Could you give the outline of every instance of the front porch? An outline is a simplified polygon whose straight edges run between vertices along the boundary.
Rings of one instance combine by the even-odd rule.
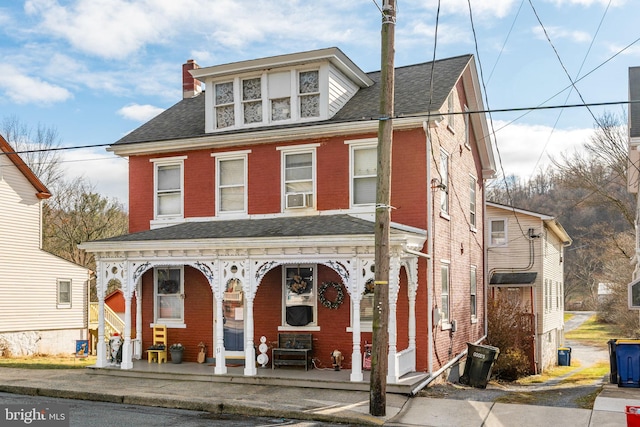
[[[257,385],[266,385],[311,388],[342,390],[369,391],[370,371],[363,371],[363,381],[351,381],[351,369],[343,369],[338,371],[328,368],[311,369],[307,371],[299,368],[281,368],[273,369],[269,366],[257,368],[257,374],[253,376],[245,376],[243,365],[227,365],[227,374],[214,374],[215,363],[183,363],[179,364],[167,363],[160,364],[154,363],[149,363],[145,360],[134,360],[132,369],[123,370],[120,366],[114,365],[100,368],[93,366],[88,367],[90,374],[151,379],[161,379],[181,381],[199,381],[217,383],[231,383]],[[411,372],[401,377],[397,383],[387,383],[387,392],[397,394],[412,395],[425,386],[431,379],[427,373]]]

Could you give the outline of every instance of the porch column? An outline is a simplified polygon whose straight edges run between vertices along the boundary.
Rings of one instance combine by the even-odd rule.
[[[223,304],[222,296],[215,296],[214,294],[216,307],[216,322],[215,326],[216,330],[215,357],[215,367],[214,374],[227,374],[226,364],[226,360],[224,342],[224,327]]]
[[[103,271],[105,267],[103,263],[99,260],[97,260],[97,266],[96,270],[98,273],[96,276],[96,285],[98,297],[98,334],[96,367],[102,368],[107,366],[107,364],[105,334],[104,321],[105,323],[104,308],[104,277]]]
[[[124,290],[125,304],[125,310],[124,341],[122,351],[122,356],[121,369],[132,369],[133,367],[132,359],[131,326],[131,305],[132,293],[129,289],[132,284],[127,283]]]
[[[136,337],[134,343],[134,357],[139,361],[142,357],[142,303],[141,282],[136,283],[136,290],[135,294],[136,298]]]
[[[351,295],[353,306],[353,314],[352,337],[352,367],[350,379],[351,382],[359,382],[363,381],[361,343],[361,324],[360,309],[362,294],[357,295]]]
[[[246,313],[245,328],[245,361],[244,376],[253,376],[257,375],[256,360],[254,341],[254,315],[253,311],[254,303],[254,294],[246,295],[246,305],[245,309]]]
[[[407,268],[408,275],[408,294],[409,312],[408,335],[408,347],[415,350],[416,346],[416,298],[418,283],[417,279],[418,275],[418,260],[415,256],[406,263],[405,268]],[[414,359],[414,371],[415,369],[415,357]]]
[[[389,277],[390,285],[388,288],[389,296],[389,308],[388,331],[389,340],[388,359],[388,364],[387,383],[397,383],[399,379],[396,373],[398,372],[397,345],[397,301],[399,289],[399,259],[396,257],[392,257],[390,261],[390,273]]]

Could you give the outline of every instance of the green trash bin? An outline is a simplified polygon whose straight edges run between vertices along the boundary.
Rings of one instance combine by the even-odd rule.
[[[463,375],[460,378],[460,383],[470,385],[479,388],[485,388],[491,376],[491,372],[495,361],[499,354],[500,350],[496,347],[485,345],[478,345],[467,343],[468,347],[468,352]]]

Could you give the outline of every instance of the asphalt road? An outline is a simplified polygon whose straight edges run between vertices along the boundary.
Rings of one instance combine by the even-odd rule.
[[[144,406],[128,405],[101,402],[19,395],[0,392],[0,426],[5,425],[5,409],[10,405],[18,405],[26,411],[34,407],[40,408],[47,405],[60,406],[64,408],[69,420],[68,427],[102,427],[125,426],[147,427],[168,426],[193,427],[215,426],[236,427],[262,427],[281,426],[304,427],[344,427],[344,425],[276,418],[236,416],[230,415],[218,415],[204,412]],[[34,422],[29,425],[38,426],[38,422]]]

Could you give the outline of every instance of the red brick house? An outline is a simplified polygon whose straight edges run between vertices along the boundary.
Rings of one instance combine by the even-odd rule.
[[[331,365],[330,353],[337,348],[346,356],[342,367],[351,370],[351,381],[362,381],[364,344],[371,341],[372,295],[366,291],[373,277],[376,162],[380,72],[364,73],[337,47],[201,68],[191,61],[183,65],[183,100],[113,144],[108,150],[129,159],[129,186],[130,234],[81,245],[96,256],[100,302],[108,280],[120,279],[125,298],[125,344],[121,369],[132,369],[132,353],[139,356],[150,344],[153,324],[166,324],[170,341],[186,344],[185,361],[196,361],[198,342],[204,342],[217,374],[225,374],[228,359],[244,359],[244,376],[256,375],[256,349],[262,336],[273,343],[281,332],[313,333],[313,358],[326,367]],[[392,177],[392,224],[390,254],[389,382],[397,382],[408,372],[423,372],[432,379],[465,355],[467,342],[481,342],[485,336],[484,184],[496,170],[480,91],[473,55],[396,68]],[[142,340],[131,351],[129,329],[141,331]],[[98,351],[98,367],[108,365],[104,348]]]

